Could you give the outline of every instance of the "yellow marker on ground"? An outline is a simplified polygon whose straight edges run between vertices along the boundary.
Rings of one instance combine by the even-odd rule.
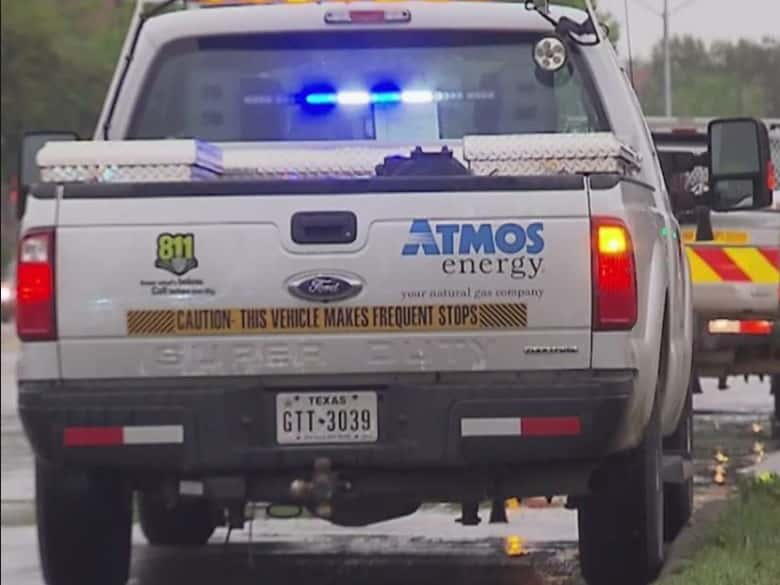
[[[505,537],[505,551],[508,556],[522,556],[528,554],[528,551],[525,547],[525,541],[522,537],[515,535]]]

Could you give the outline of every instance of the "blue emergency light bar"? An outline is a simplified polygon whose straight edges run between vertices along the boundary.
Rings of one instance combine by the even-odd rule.
[[[435,93],[429,90],[413,90],[371,91],[352,90],[354,91],[322,92],[313,92],[305,95],[304,100],[306,104],[314,106],[336,105],[353,106],[374,104],[375,105],[404,103],[409,104],[429,104],[435,100]]]

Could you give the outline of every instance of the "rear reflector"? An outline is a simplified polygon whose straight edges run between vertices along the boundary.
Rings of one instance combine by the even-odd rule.
[[[592,217],[593,315],[593,329],[597,331],[629,330],[635,325],[637,318],[637,296],[635,262],[631,237],[625,224],[621,219],[606,217]]]
[[[23,341],[44,341],[55,340],[57,336],[55,305],[55,233],[53,228],[40,228],[27,233],[20,239],[17,264],[17,295],[16,320],[18,336]]]
[[[526,418],[521,420],[521,435],[526,436],[568,436],[579,435],[581,432],[581,425],[579,417],[540,417],[536,418]]]
[[[100,427],[68,427],[63,430],[63,446],[68,447],[101,446],[139,445],[164,444],[183,444],[183,427],[179,425],[160,425],[158,426],[122,426]]]
[[[761,320],[739,321],[735,320],[722,320],[710,320],[708,324],[708,329],[711,334],[732,334],[755,335],[770,335],[773,330],[773,324],[771,321]]]
[[[581,422],[579,417],[496,417],[492,418],[467,418],[461,419],[461,437],[519,436],[534,437],[547,436],[551,437],[558,436],[573,436],[581,434]]]

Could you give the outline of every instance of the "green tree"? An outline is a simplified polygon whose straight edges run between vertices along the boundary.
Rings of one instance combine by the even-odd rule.
[[[133,6],[133,0],[32,0],[1,0],[0,39],[0,185],[2,200],[2,262],[4,266],[11,254],[15,240],[15,219],[9,204],[10,181],[16,172],[19,145],[24,131],[33,129],[74,130],[86,137],[91,135],[117,58]]]
[[[54,0],[2,0],[2,19],[0,23],[0,59],[2,66],[0,85],[0,123],[2,127],[0,160],[2,164],[2,181],[4,186],[15,169],[20,139],[24,131],[32,129],[70,129],[86,137],[91,134],[113,71],[129,16],[132,2],[117,4],[116,0],[72,0],[65,2]]]
[[[613,44],[619,40],[620,36],[620,29],[619,24],[612,14],[607,11],[600,10],[598,0],[592,0],[592,3],[597,15],[598,20],[607,27],[609,33],[609,37]],[[553,3],[582,9],[586,9],[586,4],[585,0],[552,0]]]
[[[708,47],[700,40],[690,36],[673,38],[670,45],[672,68],[674,114],[680,116],[739,116],[780,117],[780,77],[777,73],[780,69],[780,39],[766,39],[758,43],[745,40],[735,42],[717,42]],[[663,111],[663,50],[660,44],[654,48],[649,66],[650,76],[639,92],[644,111],[650,115],[660,115]]]

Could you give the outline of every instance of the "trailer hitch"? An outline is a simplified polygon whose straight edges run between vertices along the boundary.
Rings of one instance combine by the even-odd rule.
[[[333,510],[332,505],[334,498],[340,494],[352,491],[352,484],[348,481],[341,480],[338,473],[333,471],[330,459],[326,458],[317,458],[315,462],[311,480],[297,479],[290,484],[290,494],[294,501],[309,508],[318,516],[325,518],[330,518]]]

